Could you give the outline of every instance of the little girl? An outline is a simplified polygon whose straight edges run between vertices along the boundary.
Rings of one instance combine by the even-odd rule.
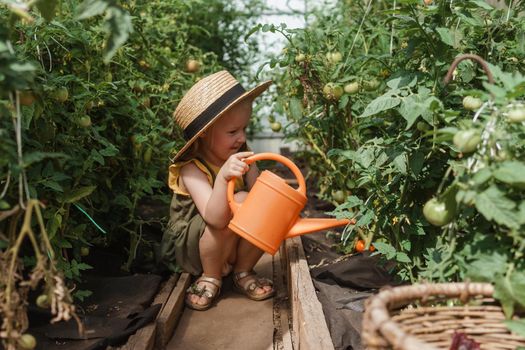
[[[236,200],[242,202],[258,176],[258,168],[254,165],[248,166],[243,160],[253,154],[246,147],[246,130],[251,116],[253,99],[267,89],[271,81],[266,82],[246,92],[236,79],[225,70],[200,79],[184,96],[174,112],[174,119],[183,130],[186,144],[176,155],[169,169],[169,186],[174,192],[170,210],[170,221],[161,243],[163,260],[171,265],[174,260],[185,270],[193,275],[201,275],[187,290],[186,303],[189,307],[198,310],[207,310],[219,294],[223,277],[233,272],[234,288],[254,300],[262,300],[272,297],[275,293],[272,282],[255,274],[253,268],[263,254],[261,250],[232,232],[227,226],[232,217],[226,194],[229,180],[235,178]]]

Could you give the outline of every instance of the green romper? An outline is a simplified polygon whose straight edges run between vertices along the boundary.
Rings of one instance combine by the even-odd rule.
[[[170,207],[170,218],[166,229],[163,235],[161,243],[161,257],[162,261],[170,270],[175,271],[177,265],[190,274],[197,276],[202,274],[202,268],[199,251],[199,241],[204,231],[206,225],[191,197],[184,186],[180,174],[180,169],[185,165],[192,162],[207,175],[210,185],[213,186],[217,174],[220,168],[211,165],[200,159],[195,158],[185,161],[178,162],[173,164],[169,167],[169,186],[174,192]],[[238,190],[244,188],[244,183],[243,179],[237,179],[235,188]]]

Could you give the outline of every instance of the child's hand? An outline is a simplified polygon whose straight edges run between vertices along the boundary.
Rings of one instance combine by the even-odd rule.
[[[254,152],[240,152],[235,154],[234,154],[228,158],[228,159],[223,165],[220,170],[218,175],[223,177],[222,178],[227,182],[233,178],[237,178],[243,176],[249,169],[249,165],[244,162],[244,159],[254,154]]]

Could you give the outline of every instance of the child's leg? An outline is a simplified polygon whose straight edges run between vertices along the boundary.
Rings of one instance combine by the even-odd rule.
[[[260,259],[264,252],[246,240],[241,238],[237,247],[237,260],[233,269],[234,274],[239,278],[243,272],[245,276],[237,279],[237,284],[241,286],[245,289],[252,283],[256,283],[256,288],[252,291],[256,295],[264,295],[273,292],[273,287],[271,283],[269,284],[265,282],[265,279],[260,279],[255,275],[250,273],[257,262]],[[257,281],[262,282],[264,283],[257,283]]]
[[[221,229],[222,230],[213,229],[207,226],[199,242],[200,257],[203,270],[203,276],[215,278],[220,281],[222,278],[222,273],[223,267],[227,261],[231,251],[237,247],[237,243],[240,238],[227,228]],[[190,293],[189,298],[192,304],[205,305],[211,301],[205,296],[200,296]],[[199,287],[201,288],[205,287],[209,289],[215,290],[215,286],[206,281],[198,282]]]

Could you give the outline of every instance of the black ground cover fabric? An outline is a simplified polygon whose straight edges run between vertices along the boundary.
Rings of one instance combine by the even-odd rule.
[[[77,310],[86,331],[84,337],[79,334],[74,320],[52,324],[49,323],[51,316],[48,310],[30,307],[29,312],[30,327],[28,331],[36,337],[38,344],[37,348],[47,350],[64,349],[87,350],[104,349],[109,345],[118,345],[126,341],[129,336],[156,318],[161,306],[161,304],[150,306],[158,291],[162,277],[158,275],[148,274],[135,274],[126,276],[104,277],[92,275],[86,277],[86,281],[79,286],[80,289],[90,290],[94,293],[77,306]]]
[[[370,256],[370,253],[360,253],[347,256],[343,256],[335,251],[333,242],[326,238],[326,232],[319,232],[301,237],[314,285],[317,291],[318,298],[321,303],[334,346],[336,350],[360,350],[364,348],[361,342],[361,325],[363,316],[365,300],[379,289],[385,286],[398,284],[390,272],[393,267],[392,263],[382,264],[378,256]]]

